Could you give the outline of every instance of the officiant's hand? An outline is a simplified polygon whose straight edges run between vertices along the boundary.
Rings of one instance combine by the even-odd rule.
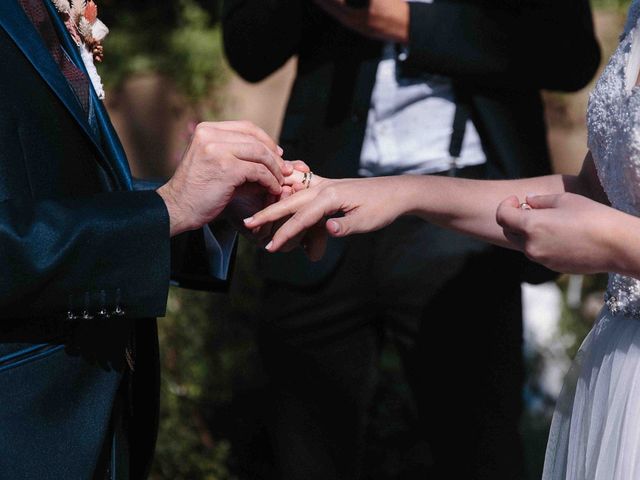
[[[285,175],[290,175],[293,170],[292,165],[285,163],[281,156],[283,152],[265,132],[249,122],[205,122],[197,126],[181,162],[172,178],[157,191],[166,204],[170,220],[170,235],[174,236],[183,232],[199,228],[217,218],[233,199],[237,189],[247,184],[259,185],[261,190],[277,197],[282,194]]]
[[[405,0],[370,0],[369,7],[357,8],[347,6],[345,0],[313,0],[317,5],[345,26],[365,36],[382,40],[406,44],[409,38],[409,6]]]
[[[619,271],[624,266],[615,264],[625,257],[624,253],[616,245],[617,240],[624,237],[633,221],[632,217],[624,213],[580,195],[569,193],[552,195],[527,196],[525,210],[516,196],[509,197],[499,205],[496,216],[498,224],[503,227],[504,234],[514,247],[525,253],[532,260],[556,271],[577,274],[588,274],[611,271]]]

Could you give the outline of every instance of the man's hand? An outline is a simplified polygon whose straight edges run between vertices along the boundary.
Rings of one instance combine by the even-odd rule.
[[[285,175],[290,175],[294,168],[281,159],[282,151],[265,132],[249,122],[219,122],[215,123],[202,123],[197,126],[181,162],[173,177],[157,191],[166,203],[170,219],[170,232],[171,236],[199,228],[217,218],[232,200],[237,189],[246,184],[260,185],[263,190],[274,196],[281,196]]]
[[[370,0],[369,6],[365,8],[355,8],[347,6],[344,0],[313,0],[317,5],[345,26],[365,36],[381,40],[407,44],[409,39],[409,6],[405,0]]]

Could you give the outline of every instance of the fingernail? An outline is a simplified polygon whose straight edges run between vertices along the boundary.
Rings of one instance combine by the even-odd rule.
[[[526,196],[528,198],[532,198],[538,196],[538,194],[536,193],[527,193]]]
[[[338,222],[332,221],[329,222],[329,227],[333,233],[338,233],[340,229]]]
[[[266,250],[269,251],[270,251],[272,246],[273,246],[273,241],[270,241],[265,247]]]
[[[250,217],[243,220],[243,221],[245,225],[246,225],[250,224],[254,222],[254,217]]]
[[[284,151],[282,147],[278,146],[277,145],[278,153],[281,157],[284,153]]]

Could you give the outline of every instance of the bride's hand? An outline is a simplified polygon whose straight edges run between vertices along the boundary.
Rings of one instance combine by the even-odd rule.
[[[321,226],[332,236],[341,237],[378,230],[390,224],[403,213],[402,190],[402,183],[398,177],[333,180],[314,176],[310,188],[299,191],[290,197],[268,207],[245,221],[247,228],[253,228],[285,218],[289,218],[276,232],[266,249],[272,253],[287,247],[291,241],[308,231]],[[335,218],[329,218],[341,214],[345,215]]]
[[[517,197],[510,197],[501,203],[497,211],[497,221],[503,228],[505,236],[513,246],[526,254],[530,259],[553,270],[565,273],[589,274],[616,270],[616,247],[612,241],[616,235],[617,230],[625,219],[621,219],[625,214],[580,195],[565,193],[556,195],[528,196],[527,203],[532,209],[522,209]]]

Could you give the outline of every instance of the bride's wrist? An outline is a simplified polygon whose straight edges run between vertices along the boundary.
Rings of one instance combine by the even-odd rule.
[[[421,216],[421,197],[419,193],[421,188],[419,184],[423,177],[407,175],[406,176],[392,177],[394,185],[391,186],[396,191],[394,196],[397,200],[395,204],[397,216]]]

